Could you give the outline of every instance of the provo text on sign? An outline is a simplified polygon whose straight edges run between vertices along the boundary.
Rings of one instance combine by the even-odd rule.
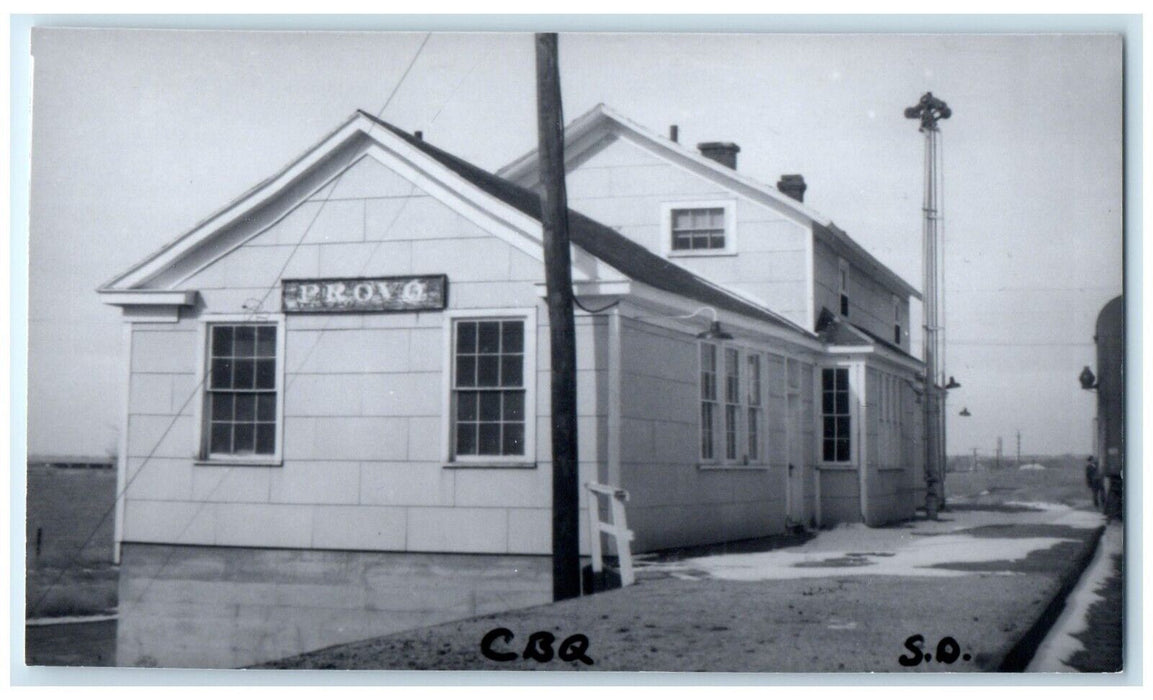
[[[369,312],[401,312],[445,309],[447,301],[447,277],[443,275],[396,277],[283,280],[283,310],[290,313]]]

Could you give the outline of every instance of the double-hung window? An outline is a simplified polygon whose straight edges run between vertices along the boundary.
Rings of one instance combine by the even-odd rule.
[[[715,449],[714,427],[717,404],[717,346],[707,343],[702,343],[700,353],[701,375],[700,379],[701,395],[701,459],[708,461],[716,458]]]
[[[265,323],[213,323],[208,326],[207,375],[205,382],[206,436],[204,450],[210,459],[220,457],[270,458],[277,454],[279,402],[278,325]]]
[[[761,441],[762,391],[761,368],[761,356],[750,352],[747,356],[747,370],[746,374],[747,394],[747,457],[750,462],[756,463],[761,461]]]
[[[851,421],[849,379],[849,370],[845,368],[823,368],[822,373],[822,461],[827,462],[851,462]]]
[[[501,319],[458,319],[453,322],[453,348],[451,430],[452,460],[463,460],[483,458],[526,458],[526,413],[527,409],[526,358],[526,324],[523,318]]]
[[[740,352],[734,348],[725,348],[725,389],[724,393],[725,403],[724,423],[725,443],[725,460],[730,461],[736,461],[738,457],[741,410]]]
[[[721,464],[759,464],[764,462],[764,416],[762,358],[760,354],[743,351],[737,348],[703,342],[700,347],[700,440],[702,461]]]

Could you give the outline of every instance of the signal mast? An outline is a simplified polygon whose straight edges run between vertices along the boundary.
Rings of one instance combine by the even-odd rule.
[[[920,132],[925,135],[923,221],[923,280],[925,385],[923,405],[924,414],[926,502],[926,512],[931,519],[936,519],[939,508],[944,505],[945,451],[945,405],[947,390],[961,386],[951,378],[945,382],[944,351],[943,284],[944,280],[943,219],[940,204],[941,181],[939,120],[950,118],[951,110],[946,103],[927,91],[917,104],[904,110],[905,117],[920,120]]]

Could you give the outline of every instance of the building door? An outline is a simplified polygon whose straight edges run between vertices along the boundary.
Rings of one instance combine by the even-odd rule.
[[[786,361],[786,416],[787,438],[787,520],[789,525],[806,523],[806,510],[804,498],[806,469],[803,445],[804,436],[800,380],[800,366],[794,361]]]

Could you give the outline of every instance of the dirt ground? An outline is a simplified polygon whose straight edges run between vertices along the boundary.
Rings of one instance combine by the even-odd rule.
[[[856,577],[837,580],[798,580],[761,583],[668,580],[642,583],[626,592],[616,591],[536,609],[480,618],[313,653],[265,666],[269,668],[511,670],[680,671],[770,672],[992,670],[1006,650],[1013,632],[1020,633],[1022,622],[993,622],[1015,619],[1019,600],[1004,596],[1002,582],[993,574],[961,579],[896,581],[882,577]],[[496,662],[481,655],[480,643],[486,633],[501,626],[516,634],[511,642],[496,647],[521,654],[530,634],[542,629],[555,636],[554,650],[571,634],[584,634],[590,641],[587,653],[593,664],[555,659],[544,664],[521,656],[510,662]],[[923,663],[910,670],[900,665],[899,657],[911,657],[904,640],[922,634],[931,653],[943,637],[953,637],[970,659],[949,664]],[[1026,608],[1037,611],[1052,591],[1051,582],[1039,578],[1029,581]],[[935,613],[940,601],[962,597],[981,610],[986,621],[968,615],[959,607],[948,607],[943,615]],[[933,619],[933,623],[914,626],[897,620]]]
[[[641,579],[635,587],[525,610],[493,615],[331,648],[268,664],[262,668],[799,672],[946,671],[996,671],[1008,653],[1074,573],[1079,559],[1088,553],[1098,532],[1090,529],[1037,525],[1016,532],[980,527],[965,533],[977,537],[1059,537],[1070,541],[1033,552],[1019,561],[942,563],[938,566],[971,575],[940,578],[901,576],[845,576],[759,581],[680,578],[668,575]],[[588,637],[587,662],[559,658],[565,639],[578,634]],[[502,627],[515,636],[494,640],[493,649],[517,654],[511,661],[496,661],[482,654],[484,636]],[[536,658],[524,656],[527,641],[536,631],[552,635],[551,659],[539,643]],[[944,650],[945,661],[935,656]]]
[[[25,633],[26,663],[31,666],[115,666],[116,620],[103,620],[98,622],[58,625],[28,626]]]

